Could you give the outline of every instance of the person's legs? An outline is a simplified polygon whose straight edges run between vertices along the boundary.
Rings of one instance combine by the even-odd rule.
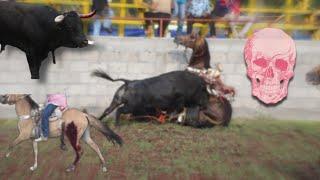
[[[229,13],[226,17],[229,21],[230,28],[234,37],[239,37],[238,30],[237,32],[236,26],[238,19],[238,18],[235,14],[231,13]]]
[[[215,12],[212,12],[210,18],[212,21],[209,22],[210,36],[211,37],[215,37],[216,35],[216,30],[215,21],[217,18],[214,13]]]
[[[157,31],[159,35],[159,37],[164,37],[167,28],[170,23],[170,20],[166,20],[166,19],[170,19],[171,18],[171,14],[166,13],[162,13],[158,12],[160,13],[153,13],[155,14],[154,17],[156,18],[160,18],[163,20],[161,21],[156,21],[155,23],[159,24],[159,27]],[[160,33],[160,29],[162,29],[161,34]],[[161,24],[162,22],[162,26],[161,28]]]
[[[107,15],[103,21],[103,28],[105,28],[110,34],[112,31],[112,23],[111,19],[114,15],[114,14],[113,10],[109,8],[107,12]]]
[[[247,21],[247,22],[239,34],[239,38],[244,38],[247,33],[253,24],[253,23],[255,19],[254,17],[244,16],[240,16],[239,19],[241,21]]]
[[[172,15],[174,16],[172,17],[177,17],[179,12],[179,9],[178,4],[176,0],[174,0],[174,10]]]
[[[145,20],[145,26],[144,24],[145,34],[148,36],[150,36],[152,32],[152,21],[150,20]],[[145,12],[144,14],[144,18],[151,18],[153,17],[153,13],[151,12]]]
[[[187,24],[187,34],[191,34],[193,29],[193,26],[194,22],[192,21],[188,21]],[[194,17],[192,17],[192,16],[188,16],[189,19]]]
[[[41,125],[42,133],[44,138],[48,138],[49,136],[49,119],[50,117],[57,107],[57,106],[52,104],[48,104],[44,110],[43,109],[43,113],[41,119]]]
[[[101,25],[102,24],[100,19],[96,19],[93,23],[93,36],[99,36],[100,35]]]
[[[178,26],[177,33],[182,33],[183,29],[183,27],[185,16],[185,9],[186,7],[185,6],[187,5],[183,4],[178,4]]]
[[[210,35],[211,37],[215,37],[216,35],[216,28],[215,24],[217,23],[214,21],[222,18],[227,14],[228,14],[228,10],[229,11],[227,7],[217,3],[215,6],[214,10],[211,13],[210,17],[213,21],[212,20],[209,24],[210,30]]]

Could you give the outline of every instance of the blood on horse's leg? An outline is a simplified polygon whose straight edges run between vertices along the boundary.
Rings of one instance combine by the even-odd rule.
[[[78,142],[77,135],[78,137],[78,132],[77,128],[74,123],[73,121],[72,123],[68,124],[66,130],[66,134],[69,140],[71,145],[75,151],[76,155],[76,157],[74,161],[66,170],[68,172],[74,171],[77,163],[78,163],[79,160],[81,155],[80,154],[81,148]]]

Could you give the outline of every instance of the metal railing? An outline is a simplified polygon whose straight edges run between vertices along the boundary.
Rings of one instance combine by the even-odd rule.
[[[313,38],[320,40],[320,25],[318,21],[320,16],[320,9],[316,10],[311,9],[310,4],[315,0],[300,0],[298,4],[294,4],[292,0],[285,0],[284,6],[277,8],[263,7],[259,7],[256,0],[249,0],[249,3],[247,7],[241,8],[241,11],[251,16],[255,16],[263,14],[263,16],[267,17],[271,15],[275,18],[283,17],[277,22],[273,23],[271,27],[281,28],[290,33],[294,30],[306,31],[312,34]],[[142,4],[142,0],[133,0],[132,3],[127,3],[127,0],[120,0],[116,3],[110,3],[110,7],[116,11],[117,17],[113,18],[112,23],[118,26],[118,36],[124,36],[125,28],[126,26],[131,25],[142,26],[144,23],[143,12],[147,10]],[[60,9],[64,6],[74,6],[83,13],[88,13],[91,9],[91,0],[16,0],[19,2],[35,4],[46,4],[56,7],[54,8]],[[254,25],[251,28],[251,33],[254,29],[266,27],[270,26],[270,22],[264,21],[256,21]],[[127,12],[129,8],[134,9],[138,9],[137,13],[137,17],[133,18],[128,18]],[[224,28],[228,26],[225,21],[220,21],[216,23],[218,28]],[[297,23],[295,20],[296,17],[303,18],[305,21]],[[173,24],[177,21],[173,19]],[[197,26],[203,27],[203,25],[199,25]],[[203,21],[209,21],[208,19]]]

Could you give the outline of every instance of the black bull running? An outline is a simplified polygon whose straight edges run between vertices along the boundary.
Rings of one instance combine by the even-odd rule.
[[[182,111],[184,107],[198,107],[202,108],[206,106],[208,102],[209,96],[206,89],[206,84],[204,80],[198,76],[187,71],[174,71],[154,77],[142,80],[134,80],[132,81],[124,79],[113,79],[104,72],[98,70],[92,73],[95,76],[106,79],[110,81],[123,81],[125,84],[120,87],[115,94],[109,107],[104,112],[99,119],[102,119],[117,108],[116,115],[116,125],[119,125],[119,119],[121,114],[131,114],[135,116],[154,114],[156,110],[166,111],[167,113],[180,112]]]
[[[54,51],[61,46],[73,48],[84,47],[92,43],[86,37],[83,32],[83,25],[80,18],[88,18],[94,15],[95,11],[86,15],[80,15],[73,11],[65,13],[60,13],[48,6],[18,4],[13,2],[0,1],[0,40],[1,48],[0,52],[4,50],[6,45],[10,45],[16,47],[25,52],[27,58],[32,79],[40,79],[39,72],[42,61],[47,57],[49,52],[52,52],[54,63]]]

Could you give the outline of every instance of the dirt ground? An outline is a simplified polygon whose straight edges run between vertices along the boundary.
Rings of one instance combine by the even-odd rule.
[[[278,121],[266,119],[247,120],[243,119],[233,120],[228,128],[195,129],[172,124],[161,125],[153,123],[126,123],[119,129],[115,131],[123,137],[125,143],[123,147],[114,146],[110,143],[99,132],[93,131],[93,138],[98,144],[108,163],[108,172],[103,173],[100,166],[98,156],[83,142],[84,153],[75,172],[66,174],[65,169],[73,160],[74,154],[70,144],[67,151],[59,150],[59,139],[52,139],[48,142],[39,143],[39,155],[38,168],[34,173],[28,169],[33,163],[33,154],[31,141],[27,141],[16,147],[9,158],[4,157],[9,142],[13,140],[17,134],[16,121],[0,120],[0,179],[111,179],[190,179],[194,180],[205,179],[320,179],[320,122],[294,121]]]

